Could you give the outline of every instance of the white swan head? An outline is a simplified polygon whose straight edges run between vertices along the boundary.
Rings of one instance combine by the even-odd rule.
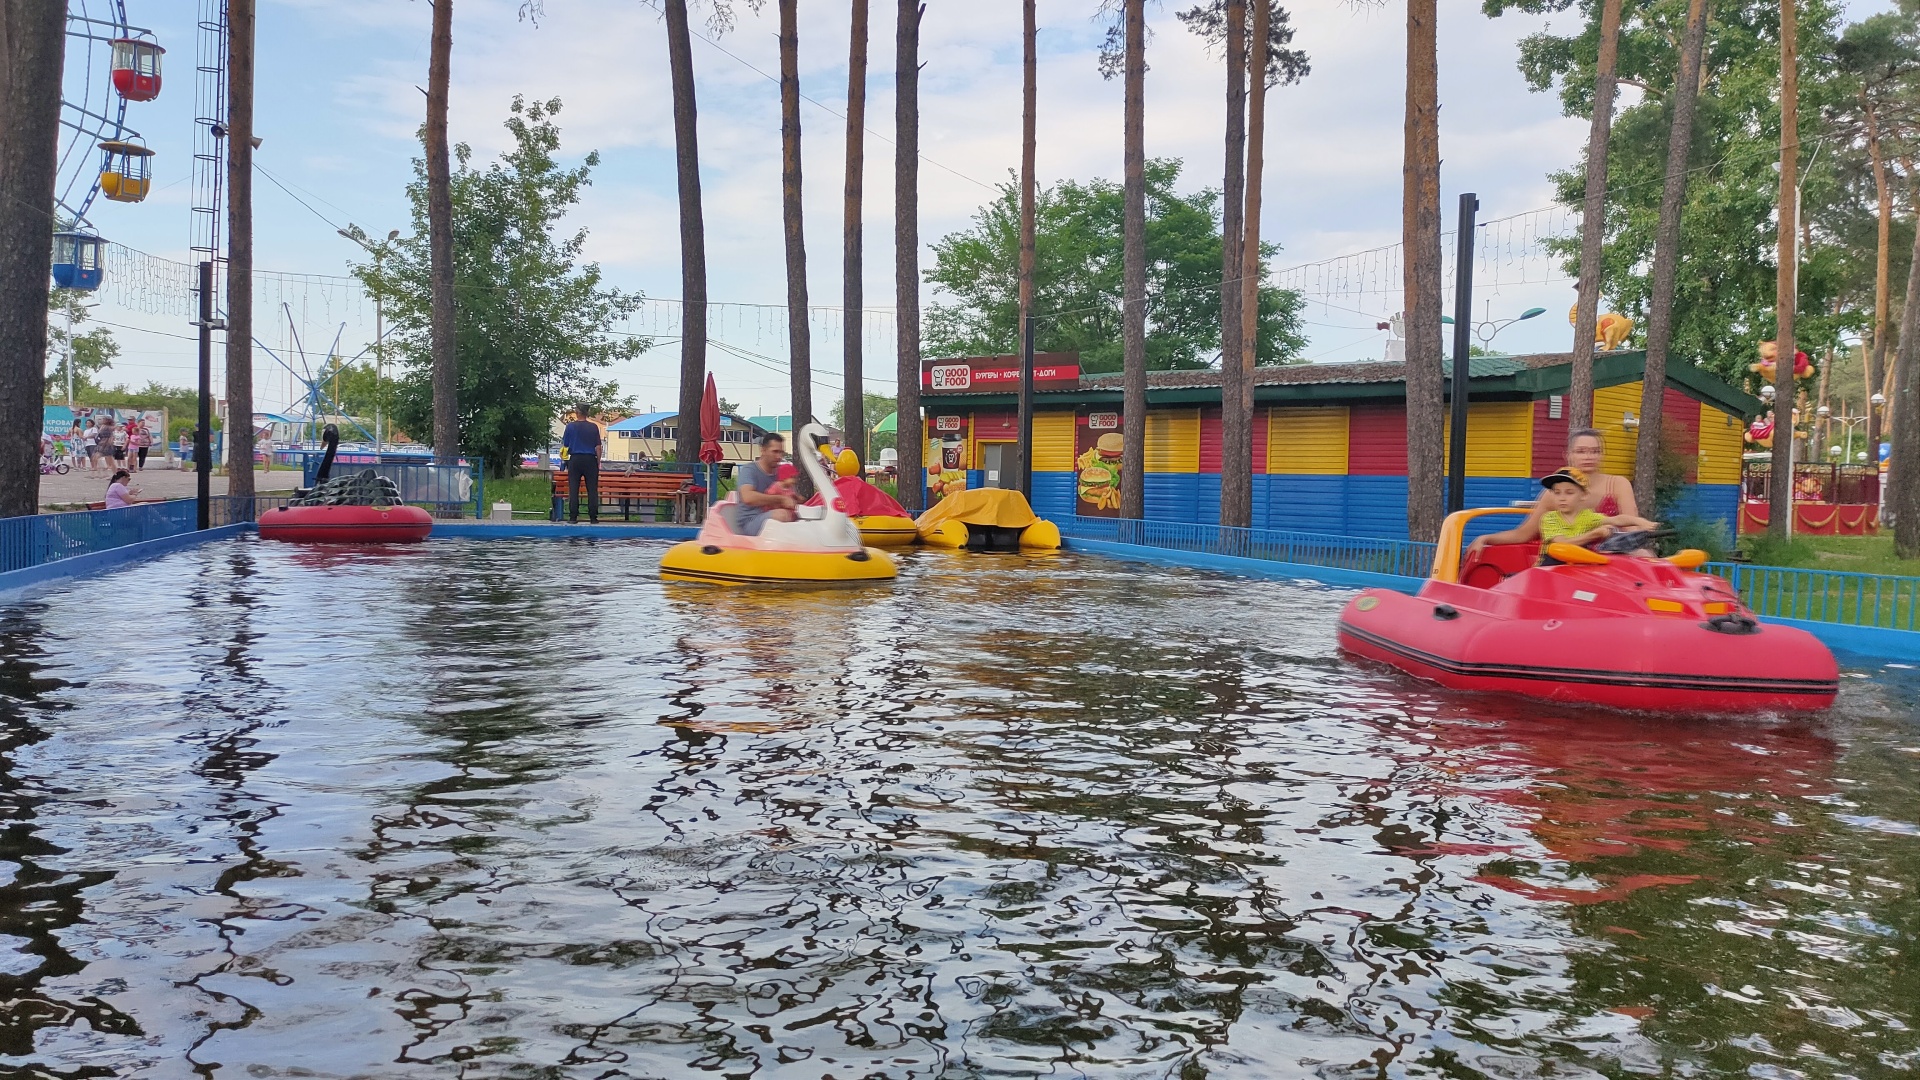
[[[834,515],[845,516],[843,511],[838,508],[839,498],[833,475],[822,462],[819,447],[829,441],[827,430],[817,423],[807,423],[796,432],[795,439],[794,455],[801,468],[806,471],[816,491],[820,493],[828,513]]]

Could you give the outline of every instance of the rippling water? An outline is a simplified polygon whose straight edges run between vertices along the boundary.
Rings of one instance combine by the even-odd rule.
[[[894,588],[830,593],[735,591],[658,583],[656,543],[446,541],[407,551],[323,551],[240,540],[205,546],[0,610],[0,936],[0,1073],[61,1076],[858,1077],[1883,1077],[1920,1070],[1920,731],[1916,672],[1854,668],[1835,714],[1817,723],[1658,722],[1433,692],[1336,658],[1332,627],[1344,593],[1082,559],[914,553]]]

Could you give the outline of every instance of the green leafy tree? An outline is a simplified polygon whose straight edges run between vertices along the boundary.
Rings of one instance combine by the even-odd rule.
[[[380,379],[372,361],[348,362],[345,358],[334,356],[326,363],[316,377],[325,396],[321,404],[321,411],[329,412],[335,404],[341,414],[365,421],[371,431],[372,419],[377,413],[392,411],[396,403],[392,381]],[[343,431],[343,438],[350,437]]]
[[[1696,362],[1738,382],[1757,358],[1757,343],[1774,337],[1777,171],[1781,136],[1778,98],[1779,6],[1772,0],[1732,0],[1712,6],[1683,218],[1671,349],[1676,362]],[[1611,136],[1602,289],[1608,307],[1645,325],[1651,282],[1647,275],[1657,232],[1671,115],[1664,88],[1673,84],[1686,12],[1684,0],[1654,0],[1631,6],[1620,28],[1618,81],[1641,89],[1642,99],[1618,112]],[[1802,200],[1810,240],[1801,258],[1798,347],[1813,354],[1863,324],[1862,313],[1849,302],[1857,251],[1836,237],[1836,228],[1862,210],[1822,132],[1823,117],[1850,91],[1833,61],[1840,10],[1834,0],[1802,0],[1799,12],[1801,147],[1805,167]],[[1557,91],[1566,115],[1584,118],[1591,110],[1598,45],[1599,0],[1578,0],[1581,21],[1569,35],[1545,29],[1522,40],[1518,68],[1535,91]],[[1578,207],[1585,197],[1585,170],[1577,165],[1552,176],[1562,203]],[[1577,273],[1578,237],[1555,242],[1571,273]]]
[[[598,265],[578,263],[588,231],[556,236],[557,223],[577,201],[599,159],[596,151],[572,170],[559,165],[558,99],[530,104],[516,96],[505,124],[515,144],[500,160],[483,169],[473,166],[468,145],[456,146],[452,181],[459,444],[467,453],[484,456],[491,474],[502,477],[516,470],[520,454],[547,444],[552,419],[581,399],[598,408],[616,403],[618,386],[594,377],[605,366],[640,355],[650,344],[641,338],[611,335],[613,327],[638,307],[642,297],[604,286]],[[415,160],[415,180],[407,189],[413,212],[414,236],[392,241],[382,259],[355,266],[355,274],[385,302],[399,374],[393,381],[391,412],[398,426],[417,433],[433,429],[430,266],[425,162]]]
[[[870,426],[877,424],[896,411],[897,403],[895,396],[868,392],[862,394],[863,423]],[[889,431],[868,436],[869,454],[877,455],[878,451],[895,445],[895,432]],[[829,413],[832,426],[845,431],[846,422],[844,401],[835,401]]]
[[[98,398],[104,388],[96,378],[110,368],[120,349],[110,330],[102,326],[81,333],[79,327],[89,319],[89,306],[84,303],[86,294],[80,290],[52,289],[49,300],[50,315],[48,331],[50,368],[46,379],[45,398],[48,403],[65,403],[67,395],[67,370],[70,362],[73,370],[73,394],[76,403],[103,404]]]
[[[1037,351],[1078,351],[1085,371],[1108,372],[1121,370],[1122,188],[1098,178],[1090,183],[1064,181],[1037,191],[1035,210],[1034,333]],[[1177,159],[1153,159],[1146,162],[1147,366],[1152,370],[1204,368],[1217,358],[1220,338],[1221,200],[1214,190],[1184,196],[1175,191],[1182,165]],[[946,236],[934,245],[936,262],[925,278],[942,289],[945,299],[928,307],[924,353],[935,356],[1002,354],[1018,351],[1019,191],[1016,183],[1001,184],[998,196],[976,212],[972,228]],[[1261,288],[1258,363],[1271,365],[1295,361],[1304,347],[1298,294],[1272,287]],[[1278,252],[1276,246],[1262,244],[1264,256]]]

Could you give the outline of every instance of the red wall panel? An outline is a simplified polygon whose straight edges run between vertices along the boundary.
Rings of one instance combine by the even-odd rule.
[[[1357,405],[1351,408],[1349,419],[1349,475],[1407,475],[1406,413],[1404,405]]]
[[[1548,475],[1564,465],[1567,436],[1570,429],[1566,414],[1565,398],[1561,399],[1561,414],[1558,418],[1550,417],[1551,401],[1543,398],[1533,403],[1533,434],[1532,473],[1537,477]]]
[[[1218,473],[1222,471],[1222,410],[1215,407],[1206,407],[1201,410],[1200,425],[1199,462],[1198,469],[1199,473]]]
[[[1271,421],[1270,410],[1266,408],[1256,408],[1253,417],[1252,446],[1252,470],[1254,474],[1266,474],[1268,470],[1268,450]]]
[[[1699,446],[1699,403],[1678,389],[1668,386],[1663,393],[1663,424],[1670,440],[1669,448],[1687,460],[1686,478],[1689,483],[1697,482],[1697,473]]]
[[[999,440],[1017,440],[1019,434],[1017,413],[975,413],[972,418],[974,439]]]

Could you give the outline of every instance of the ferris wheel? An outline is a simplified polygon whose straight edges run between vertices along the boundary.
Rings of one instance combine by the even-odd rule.
[[[160,93],[162,49],[151,32],[128,24],[123,0],[68,0],[55,212],[56,216],[52,273],[56,286],[92,290],[101,284],[104,241],[87,216],[98,198],[130,203],[143,201],[151,189],[151,151],[126,120],[128,103],[150,101]]]

